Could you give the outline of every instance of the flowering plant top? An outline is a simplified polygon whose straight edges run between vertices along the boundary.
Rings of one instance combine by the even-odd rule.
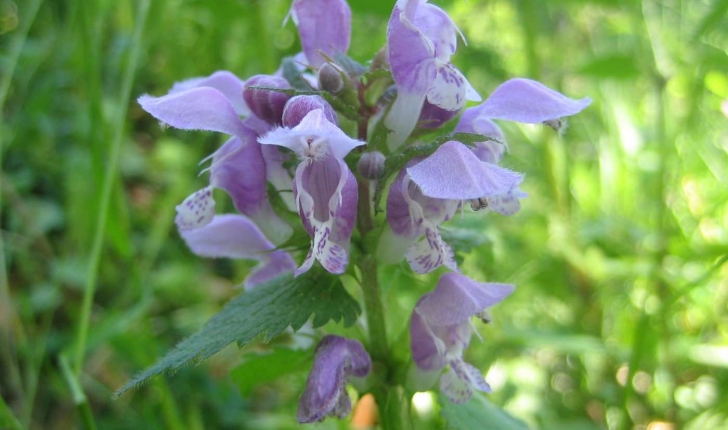
[[[355,382],[361,394],[372,393],[381,412],[409,398],[395,393],[431,389],[439,379],[439,389],[452,403],[465,403],[478,391],[491,391],[480,370],[463,359],[473,331],[478,332],[477,321],[491,322],[489,309],[515,291],[512,285],[481,282],[459,272],[457,251],[440,234],[441,227],[458,222],[458,214],[468,210],[514,216],[522,207],[524,175],[500,165],[508,148],[504,134],[494,120],[540,123],[559,129],[566,118],[588,107],[590,99],[573,100],[532,79],[514,78],[498,86],[484,101],[469,80],[450,62],[463,35],[445,11],[425,0],[400,0],[395,3],[387,28],[387,44],[366,67],[345,55],[351,42],[351,11],[345,0],[293,0],[289,16],[298,28],[303,51],[293,59],[285,59],[276,74],[239,78],[227,71],[179,82],[163,97],[140,96],[139,104],[163,124],[180,129],[216,131],[231,136],[208,160],[209,185],[193,193],[177,206],[178,231],[192,252],[203,257],[249,259],[260,263],[242,283],[247,291],[227,306],[196,334],[122,389],[120,393],[152,375],[177,368],[193,358],[205,358],[234,341],[242,345],[264,332],[267,339],[285,330],[318,329],[331,319],[349,326],[361,318],[361,307],[343,286],[338,276],[347,274],[361,285],[368,336],[352,330],[349,338],[312,331],[319,340],[311,373],[299,403],[298,419],[302,424],[322,420],[328,416],[345,417],[352,409],[346,383]],[[397,346],[387,334],[387,309],[380,293],[381,267],[405,262],[415,275],[440,271],[437,282],[410,311],[410,361],[404,364],[394,358]],[[216,214],[214,189],[225,190],[239,214]],[[398,427],[400,406],[380,414],[382,427]],[[416,136],[445,129],[449,123],[455,130],[426,143]],[[380,201],[386,201],[385,214],[380,214]]]

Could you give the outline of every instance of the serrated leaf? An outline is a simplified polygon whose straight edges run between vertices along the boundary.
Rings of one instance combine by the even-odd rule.
[[[311,367],[311,363],[313,358],[313,352],[309,350],[295,350],[284,348],[277,348],[272,351],[261,354],[251,355],[239,366],[231,371],[231,377],[238,387],[244,396],[248,396],[257,385],[272,382],[284,375],[307,370]]]
[[[425,157],[431,155],[440,146],[446,142],[451,141],[457,141],[467,145],[472,145],[477,142],[492,141],[497,141],[497,140],[483,135],[470,133],[454,133],[456,134],[440,136],[430,143],[417,146],[408,147],[387,158],[385,162],[384,174],[382,178],[378,180],[373,199],[375,212],[378,213],[382,211],[380,205],[384,189],[389,179],[403,169],[410,160],[419,157]]]
[[[438,399],[441,409],[441,414],[445,421],[447,429],[456,430],[486,429],[491,430],[528,430],[529,428],[526,423],[512,416],[505,411],[493,405],[480,394],[475,394],[469,402],[462,404],[452,404],[443,394],[439,394]]]
[[[201,330],[181,342],[154,365],[135,377],[117,391],[116,397],[154,376],[167,372],[173,372],[191,362],[197,363],[213,355],[234,341],[243,346],[260,334],[264,335],[264,342],[268,341],[290,326],[296,331],[313,315],[313,328],[319,327],[332,320],[337,322],[343,320],[345,326],[350,326],[355,322],[361,311],[359,305],[345,290],[339,278],[329,274],[319,267],[315,267],[305,274],[295,278],[289,276],[281,277],[259,286],[236,297],[226,305],[203,326]]]

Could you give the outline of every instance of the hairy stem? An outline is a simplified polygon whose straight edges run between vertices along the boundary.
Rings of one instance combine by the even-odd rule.
[[[387,361],[389,355],[385,319],[385,312],[381,297],[379,283],[377,275],[377,263],[373,255],[364,244],[365,250],[359,259],[358,264],[362,274],[361,284],[366,312],[367,323],[369,334],[370,352],[375,361]],[[363,244],[367,243],[366,236],[373,231],[373,222],[371,212],[369,181],[359,177],[358,184],[359,195],[357,225]]]
[[[364,252],[359,259],[358,263],[361,273],[361,280],[369,337],[369,350],[373,363],[373,370],[376,374],[377,385],[371,388],[379,408],[380,424],[382,429],[389,430],[404,429],[403,422],[402,388],[397,386],[392,376],[394,372],[392,359],[387,338],[385,311],[381,296],[378,275],[378,266],[373,254],[373,250],[369,249],[367,237],[374,229],[374,224],[372,216],[370,181],[358,177],[358,191],[359,195],[357,225],[361,238]],[[358,123],[358,137],[364,141],[367,137],[368,120],[364,119]]]

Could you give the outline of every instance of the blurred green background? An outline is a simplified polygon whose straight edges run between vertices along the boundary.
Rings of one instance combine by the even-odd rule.
[[[590,96],[595,103],[573,119],[563,138],[546,127],[503,124],[511,149],[502,164],[526,174],[524,209],[512,218],[470,213],[446,225],[444,234],[463,259],[464,272],[476,278],[517,284],[516,293],[493,310],[494,324],[482,329],[483,343],[474,338],[465,358],[485,372],[494,391],[487,399],[538,429],[728,429],[728,258],[728,0],[553,0],[434,1],[448,11],[469,41],[452,59],[484,97],[506,78],[521,76],[536,79],[575,98]],[[195,331],[233,295],[251,264],[237,261],[199,259],[189,252],[174,229],[174,206],[206,183],[195,164],[219,146],[222,135],[164,130],[133,101],[143,93],[162,95],[176,81],[226,68],[241,77],[275,71],[281,58],[299,51],[293,23],[281,26],[290,1],[264,0],[0,0],[1,208],[0,293],[0,428],[69,429],[93,421],[102,429],[295,428],[295,408],[311,362],[301,354],[286,376],[274,379],[250,359],[270,346],[230,347],[206,363],[154,381],[114,401],[111,394],[132,376]],[[393,1],[350,0],[354,15],[351,56],[365,62],[382,46]],[[402,267],[391,269],[386,286],[391,332],[397,340],[416,299],[432,286]],[[414,412],[422,429],[443,426],[424,394]],[[89,322],[84,322],[84,291],[94,290]],[[348,423],[328,420],[322,428],[347,428]],[[247,375],[253,367],[262,383],[253,387]],[[85,362],[77,369],[78,344]]]

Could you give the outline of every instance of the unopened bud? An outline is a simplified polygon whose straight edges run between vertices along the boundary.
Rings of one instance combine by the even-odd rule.
[[[386,159],[382,153],[377,151],[363,153],[357,164],[357,171],[364,179],[375,180],[380,179],[384,173],[384,167]]]
[[[344,89],[345,85],[344,78],[339,70],[335,67],[328,63],[324,63],[318,70],[318,88],[333,94],[338,94]]]
[[[243,98],[251,110],[256,116],[270,124],[276,125],[281,124],[282,117],[285,105],[291,96],[282,92],[271,90],[254,89],[249,87],[261,87],[285,89],[292,89],[287,80],[281,77],[268,75],[257,75],[252,77],[245,82],[246,87],[243,91]]]
[[[287,127],[292,128],[298,125],[305,116],[310,112],[317,109],[323,110],[324,116],[333,124],[338,125],[338,118],[336,113],[329,103],[321,97],[316,95],[302,95],[293,97],[286,103],[282,117],[282,124]]]
[[[460,111],[460,109],[453,111],[446,110],[435,105],[425,101],[421,111],[417,126],[420,128],[429,129],[436,129],[442,126],[457,115]]]

